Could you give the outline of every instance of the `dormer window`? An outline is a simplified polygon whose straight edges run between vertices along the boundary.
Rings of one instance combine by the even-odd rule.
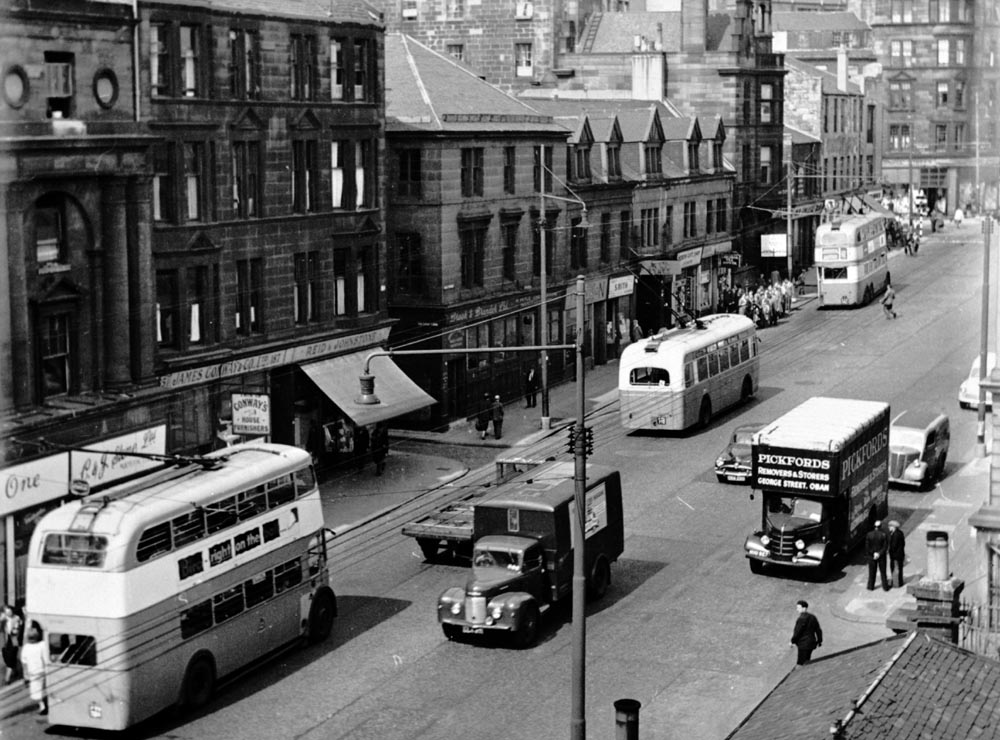
[[[621,178],[620,148],[621,150],[620,142],[610,142],[606,145],[607,159],[607,175],[609,179]]]
[[[644,144],[644,171],[646,175],[658,175],[662,173],[661,150],[661,145],[657,142]]]
[[[590,144],[578,144],[573,147],[574,163],[574,178],[578,181],[584,181],[589,182],[591,178],[590,156],[591,148]]]
[[[723,167],[723,142],[717,139],[712,141],[712,166],[714,170],[721,171]]]
[[[698,141],[690,141],[687,143],[688,157],[688,164],[689,172],[694,173],[698,172],[700,169],[700,160],[699,151],[700,147]]]

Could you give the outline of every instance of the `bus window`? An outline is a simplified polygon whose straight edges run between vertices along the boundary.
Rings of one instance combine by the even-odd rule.
[[[316,485],[315,473],[311,466],[296,471],[293,475],[297,496],[302,496],[314,489]]]
[[[143,562],[164,553],[168,552],[172,549],[171,540],[171,526],[169,521],[145,529],[138,542],[136,557],[139,562]]]
[[[83,534],[67,534],[50,534],[45,539],[41,562],[48,564],[71,565],[87,567],[101,567],[104,563],[107,546],[107,537]]]
[[[274,569],[275,588],[275,592],[279,593],[302,582],[302,570],[300,560],[297,558],[280,565]]]
[[[268,571],[254,577],[244,583],[244,587],[246,608],[250,608],[272,597],[274,593],[273,571]]]
[[[219,624],[237,615],[243,611],[244,607],[244,603],[243,590],[242,586],[236,586],[225,591],[213,597],[213,611],[215,623]]]
[[[250,490],[241,492],[237,496],[237,515],[238,519],[243,520],[250,518],[267,510],[266,493],[266,489],[264,485],[259,485]]]
[[[695,377],[694,366],[692,362],[687,362],[684,366],[685,387],[690,387],[694,385],[695,381]]]
[[[713,353],[708,356],[708,362],[709,376],[716,376],[719,372],[719,365],[718,358],[717,354]]]
[[[208,535],[236,525],[237,520],[237,508],[236,497],[234,496],[208,505],[206,507],[206,530]]]
[[[729,369],[729,354],[727,349],[723,348],[718,355],[719,356],[720,370],[723,372]]]
[[[741,341],[739,350],[740,352],[740,362],[747,362],[750,358],[750,344],[749,340],[745,339]]]
[[[204,538],[205,533],[204,510],[197,509],[188,513],[175,518],[171,521],[175,547],[179,547]]]
[[[295,497],[296,491],[290,476],[285,475],[268,483],[268,507],[273,508],[292,501]]]
[[[701,383],[709,378],[708,369],[708,362],[706,357],[702,356],[697,359],[698,379]]]
[[[53,662],[76,665],[95,666],[97,662],[96,641],[93,636],[81,635],[74,635],[50,632],[48,636],[49,652]]]
[[[847,279],[847,267],[825,267],[823,270],[823,279],[826,280]]]
[[[730,364],[734,367],[740,364],[740,350],[739,345],[734,343],[730,346],[729,350],[730,354]]]
[[[185,610],[181,614],[181,638],[186,639],[212,627],[212,604],[211,600],[207,600]]]
[[[659,385],[666,386],[670,384],[669,372],[663,368],[649,367],[636,367],[631,370],[630,375],[630,385]]]

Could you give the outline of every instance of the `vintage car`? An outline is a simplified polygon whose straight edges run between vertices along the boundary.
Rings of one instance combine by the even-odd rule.
[[[719,482],[740,483],[749,483],[751,474],[751,444],[753,434],[763,428],[764,423],[747,423],[739,426],[734,429],[727,447],[720,453],[715,462],[715,471]]]
[[[905,411],[895,418],[890,426],[889,445],[889,479],[891,483],[916,487],[929,486],[943,476],[950,439],[949,421],[947,416],[939,412]]]
[[[959,394],[959,405],[963,408],[978,408],[979,398],[980,358],[978,354],[972,363],[969,375],[960,385]],[[989,352],[987,356],[987,376],[992,372],[996,364],[996,356],[994,352]],[[992,395],[988,390],[985,399],[988,409],[992,404]]]

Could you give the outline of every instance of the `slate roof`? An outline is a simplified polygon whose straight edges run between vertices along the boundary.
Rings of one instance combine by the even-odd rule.
[[[821,143],[822,139],[786,123],[784,126],[785,133],[789,135],[792,144],[810,144]]]
[[[530,104],[533,108],[553,116],[556,121],[563,123],[571,129],[575,126],[575,122],[582,116],[599,120],[613,116],[617,118],[624,142],[639,142],[646,141],[653,124],[654,113],[658,112],[661,124],[677,116],[663,103],[656,101],[581,99],[532,99]],[[596,128],[592,128],[596,141],[606,141],[598,132]]]
[[[363,0],[154,0],[147,5],[154,6],[179,6],[192,7],[202,10],[218,10],[228,14],[307,19],[329,23],[347,23],[378,26],[384,25],[381,11],[373,4]]]
[[[821,12],[772,12],[772,31],[806,31],[833,30],[847,31],[858,30],[870,30],[869,25],[857,17],[853,12],[844,11]]]
[[[936,740],[969,740],[975,738],[995,738],[1000,724],[1000,661],[980,656],[916,630],[825,657],[791,671],[726,739],[731,740],[795,740],[832,737],[830,727],[840,720],[843,740],[905,740],[926,738]]]
[[[813,65],[790,56],[785,56],[785,69],[794,70],[807,75],[820,78],[822,86],[822,92],[826,94],[847,94],[862,95],[862,90],[858,85],[848,80],[846,91],[841,91],[838,87],[836,74],[825,70],[821,70]]]
[[[504,133],[522,132],[567,134],[567,127],[559,125],[552,118],[479,78],[474,72],[450,56],[439,53],[408,36],[397,33],[385,34],[386,128],[389,132],[414,131],[446,131],[456,133],[491,132]]]
[[[590,53],[628,53],[634,49],[634,40],[636,36],[644,36],[651,44],[657,40],[657,23],[662,24],[663,44],[663,51],[678,51],[681,46],[681,13],[676,11],[649,12],[605,13],[601,16],[599,26],[594,38]]]

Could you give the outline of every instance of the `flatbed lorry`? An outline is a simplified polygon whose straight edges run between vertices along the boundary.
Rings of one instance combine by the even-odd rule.
[[[501,485],[496,496],[473,505],[474,539],[471,570],[464,587],[448,588],[438,599],[438,618],[445,636],[451,639],[475,635],[498,634],[508,636],[517,647],[528,647],[535,642],[540,619],[551,607],[571,602],[575,537],[571,521],[577,516],[575,462],[555,462],[542,465]],[[587,464],[583,516],[585,594],[592,600],[603,597],[611,583],[611,567],[624,550],[621,479],[618,471],[604,466]]]
[[[761,523],[745,540],[745,552],[752,572],[759,573],[776,568],[798,568],[824,574],[861,542],[876,520],[888,515],[889,404],[880,402],[814,396],[753,434],[751,486],[762,494]]]
[[[491,485],[471,490],[455,501],[449,501],[430,513],[403,525],[402,534],[415,538],[425,558],[431,562],[441,555],[470,557],[473,538],[473,511],[476,503],[488,500],[496,496],[502,484],[553,459],[544,460],[520,457],[497,458],[495,479]]]

